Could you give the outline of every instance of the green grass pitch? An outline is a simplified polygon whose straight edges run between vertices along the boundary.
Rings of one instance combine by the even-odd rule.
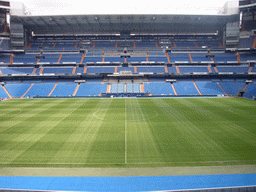
[[[226,165],[239,164],[256,164],[256,101],[237,98],[152,98],[146,99],[124,98],[122,99],[16,99],[0,102],[0,167],[146,167],[169,166]]]

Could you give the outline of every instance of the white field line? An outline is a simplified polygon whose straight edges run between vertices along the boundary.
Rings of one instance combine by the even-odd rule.
[[[16,165],[14,164],[29,165],[48,165],[78,165],[95,164],[132,164],[130,165],[137,164],[135,165],[140,164],[175,164],[180,163],[189,164],[206,163],[216,163],[220,164],[225,163],[245,163],[248,161],[238,160],[232,160],[230,161],[207,161],[189,162],[147,162],[129,163],[21,163],[15,162],[17,163],[9,162],[1,162],[0,165],[9,164]],[[256,162],[256,160],[247,160],[250,162]]]

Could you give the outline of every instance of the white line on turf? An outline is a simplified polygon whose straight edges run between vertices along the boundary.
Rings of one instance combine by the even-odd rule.
[[[241,163],[252,162],[256,162],[256,160],[242,161],[244,160],[232,160],[228,161],[207,161],[189,162],[144,162],[138,163],[140,162],[134,163],[126,163],[131,165],[144,164],[177,164],[177,163],[192,164],[204,163],[206,164],[211,163],[209,164],[216,163],[214,164],[232,163]],[[125,163],[26,163],[14,162],[16,163],[10,162],[1,162],[0,165],[10,164],[15,165],[78,165],[95,164],[127,164]],[[226,165],[229,166],[233,166],[231,165]],[[247,165],[246,163],[245,166]]]

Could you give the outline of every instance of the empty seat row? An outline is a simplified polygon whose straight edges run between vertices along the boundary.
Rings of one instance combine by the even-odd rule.
[[[247,86],[246,83],[240,82],[223,82],[215,83],[217,82],[207,81],[193,82],[184,80],[186,81],[179,81],[173,84],[169,83],[161,82],[152,82],[144,83],[142,90],[140,83],[112,83],[110,93],[138,93],[144,91],[152,94],[153,95],[236,95],[239,91],[244,90],[246,96],[255,96],[256,92],[256,83],[249,83]],[[10,94],[13,97],[42,96],[96,96],[102,93],[106,93],[108,85],[99,82],[93,83],[81,83],[80,85],[76,83],[54,83],[12,84],[7,84],[3,86],[0,86],[0,98],[8,98]]]
[[[242,66],[219,66],[215,69],[214,67],[200,66],[189,66],[167,67],[159,67],[153,66],[149,67],[143,66],[136,67],[44,67],[40,68],[26,67],[0,67],[0,75],[11,74],[46,74],[50,73],[59,74],[71,74],[86,73],[90,74],[90,73],[94,74],[107,73],[118,73],[130,71],[132,73],[164,73],[175,74],[179,73],[183,74],[190,73],[245,73],[252,72],[252,73],[256,72],[256,67]]]

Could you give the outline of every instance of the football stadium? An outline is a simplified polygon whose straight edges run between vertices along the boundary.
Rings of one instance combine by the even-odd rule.
[[[227,2],[218,14],[125,14],[29,15],[19,3],[14,9],[9,1],[0,1],[0,191],[183,191],[256,191],[256,23],[255,18],[256,0],[233,0]]]

